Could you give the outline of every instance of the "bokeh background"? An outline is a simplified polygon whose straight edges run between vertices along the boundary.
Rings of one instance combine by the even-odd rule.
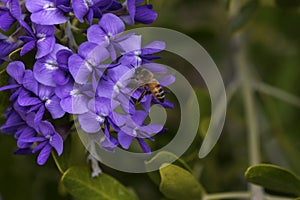
[[[153,5],[159,16],[156,22],[152,26],[174,29],[190,36],[201,44],[213,58],[221,73],[231,98],[228,104],[226,123],[220,139],[211,153],[205,158],[200,160],[197,155],[210,118],[210,101],[207,89],[200,76],[194,73],[193,68],[186,61],[166,52],[162,52],[163,59],[159,61],[173,67],[185,75],[194,87],[200,103],[201,115],[198,134],[193,144],[181,158],[189,165],[195,176],[209,193],[247,190],[248,186],[243,174],[249,165],[247,131],[247,122],[239,77],[235,59],[234,38],[242,34],[243,43],[237,48],[245,54],[243,62],[247,67],[249,75],[258,89],[254,94],[254,107],[255,118],[258,124],[260,156],[263,163],[273,163],[290,169],[300,176],[300,161],[299,157],[300,147],[300,106],[299,102],[300,92],[300,3],[296,0],[231,0],[151,0]],[[55,165],[53,159],[49,159],[45,166],[38,166],[35,161],[35,156],[16,156],[12,154],[16,147],[15,140],[9,136],[0,134],[0,199],[7,200],[48,200],[73,199],[65,193],[59,182],[61,176]],[[117,171],[102,165],[102,170],[116,178],[125,185],[135,190],[140,199],[146,200],[164,198],[158,187],[147,174],[131,174]],[[151,143],[153,149],[157,149],[170,141],[176,132],[178,117],[177,109],[168,111],[167,133],[156,137],[155,143]],[[78,158],[76,162],[80,165],[85,163],[85,151],[78,140],[78,146],[72,148]],[[176,101],[170,93],[168,98],[174,101],[176,106]],[[3,123],[3,113],[0,119]]]

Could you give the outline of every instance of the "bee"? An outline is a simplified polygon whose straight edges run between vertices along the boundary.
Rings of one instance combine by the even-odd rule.
[[[145,68],[140,67],[135,70],[135,72],[134,77],[136,81],[140,83],[140,85],[138,88],[144,87],[144,90],[140,96],[135,103],[135,104],[139,104],[145,95],[150,94],[152,94],[155,98],[157,100],[161,103],[163,103],[165,99],[165,92],[162,88],[160,84],[157,79],[154,78],[154,74]]]

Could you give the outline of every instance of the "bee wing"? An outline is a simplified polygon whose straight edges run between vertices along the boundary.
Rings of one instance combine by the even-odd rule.
[[[165,86],[167,86],[175,82],[175,76],[171,75],[169,75],[161,77],[158,81],[159,81],[160,85],[164,87]]]

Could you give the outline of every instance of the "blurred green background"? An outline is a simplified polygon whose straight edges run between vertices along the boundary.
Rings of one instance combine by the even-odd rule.
[[[233,37],[242,33],[244,37],[243,51],[246,55],[246,62],[255,84],[263,82],[268,85],[264,92],[254,92],[255,114],[259,129],[261,162],[277,164],[293,170],[296,174],[300,175],[300,161],[299,157],[300,147],[300,107],[274,97],[277,93],[274,87],[300,98],[300,9],[298,0],[269,0],[251,1],[235,0],[230,1],[222,0],[153,0],[154,9],[158,12],[159,17],[152,26],[174,29],[188,35],[199,42],[211,56],[217,65],[223,77],[225,86],[233,85],[238,75],[234,62],[232,46]],[[241,88],[237,90],[229,101],[225,126],[220,139],[211,153],[205,158],[201,160],[196,157],[210,116],[210,102],[206,87],[200,76],[196,76],[191,66],[183,60],[177,59],[167,53],[163,53],[164,57],[161,61],[179,70],[192,82],[198,95],[201,112],[201,117],[199,133],[193,144],[182,158],[190,167],[197,178],[209,193],[235,191],[243,191],[247,189],[247,183],[244,177],[244,173],[249,164],[247,144],[247,128]],[[60,175],[52,158],[43,167],[36,165],[35,156],[16,156],[12,154],[16,147],[15,141],[12,137],[0,134],[0,195],[3,200],[46,200],[73,199],[65,194],[59,185]],[[164,198],[158,188],[151,180],[147,174],[132,174],[119,172],[102,165],[103,171],[112,175],[125,185],[134,189],[140,198],[146,200]],[[170,118],[167,124],[168,130],[167,134],[156,138],[156,142],[151,145],[154,149],[166,144],[172,137],[177,127],[173,127],[176,110],[168,113]],[[235,4],[243,5],[252,2],[247,9],[236,8]],[[289,99],[290,96],[283,92],[279,92],[283,99]],[[236,87],[241,86],[237,82]]]

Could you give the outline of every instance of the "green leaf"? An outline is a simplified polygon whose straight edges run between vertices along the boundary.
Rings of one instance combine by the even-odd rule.
[[[160,186],[160,190],[167,198],[176,200],[189,199],[197,200],[201,200],[203,195],[205,194],[205,192],[202,186],[190,172],[175,165],[169,164],[171,165],[163,166],[160,169],[161,181]]]
[[[238,14],[232,18],[229,24],[229,29],[231,33],[235,32],[240,29],[245,25],[247,24],[247,23],[251,18],[254,14],[258,6],[258,0],[249,0],[240,10]]]
[[[145,163],[147,169],[151,168],[151,166],[156,166],[160,167],[159,164],[170,163],[172,162],[176,165],[182,167],[191,172],[192,170],[187,164],[185,161],[179,158],[174,154],[170,152],[164,151],[160,151],[162,152],[157,153],[153,158]],[[149,172],[148,175],[153,182],[157,185],[159,185],[161,180],[160,176],[158,171],[152,171],[154,172]]]
[[[248,181],[252,183],[260,185],[265,188],[273,191],[278,192],[289,194],[297,196],[300,196],[300,178],[292,172],[284,168],[278,166],[267,164],[260,164],[258,165],[252,166],[247,169],[245,173],[245,176]]]
[[[137,200],[136,196],[118,181],[112,177],[104,173],[99,176],[95,178],[91,178],[91,173],[88,168],[80,167],[72,167],[64,173],[62,177],[62,181],[66,188],[69,193],[79,200]]]

